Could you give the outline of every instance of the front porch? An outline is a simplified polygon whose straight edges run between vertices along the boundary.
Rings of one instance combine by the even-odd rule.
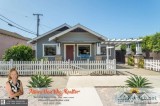
[[[115,51],[114,46],[115,45],[111,46],[105,44],[101,44],[101,42],[89,42],[91,43],[85,42],[74,43],[72,42],[60,42],[56,44],[55,45],[57,46],[52,47],[50,43],[48,46],[46,44],[43,50],[44,54],[43,57],[47,58],[48,60],[63,61],[72,60],[76,61],[87,60],[87,59],[92,60],[98,60],[98,61],[102,60],[111,59],[111,60],[115,59]]]

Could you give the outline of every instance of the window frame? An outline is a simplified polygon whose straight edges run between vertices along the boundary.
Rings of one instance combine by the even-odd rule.
[[[105,47],[106,49],[106,54],[100,54],[103,56],[107,56],[107,46],[100,45],[102,46],[100,47]],[[108,51],[109,55],[110,56],[111,56],[112,50],[112,48],[108,48],[109,52]],[[100,49],[101,51],[101,48]]]
[[[79,55],[79,45],[89,45],[90,47],[90,53],[89,57],[91,57],[91,52],[92,54],[91,48],[91,44],[77,44],[77,57],[81,57]]]
[[[47,45],[55,45],[56,49],[56,56],[57,54],[57,44],[43,44],[43,57],[55,57],[55,55],[53,56],[45,56],[44,46],[45,47]]]

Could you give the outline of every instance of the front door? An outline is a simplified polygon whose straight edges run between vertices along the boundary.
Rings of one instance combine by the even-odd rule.
[[[71,59],[69,60],[74,60],[74,46],[72,45],[66,45],[66,60]]]

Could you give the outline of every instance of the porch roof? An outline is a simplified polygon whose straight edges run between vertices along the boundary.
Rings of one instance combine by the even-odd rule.
[[[102,42],[100,43],[102,44],[115,45],[125,44],[129,44],[135,42],[135,43],[138,42],[142,42],[142,39],[108,39],[108,41]]]

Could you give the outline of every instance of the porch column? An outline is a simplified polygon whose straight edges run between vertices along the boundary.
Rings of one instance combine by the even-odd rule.
[[[126,55],[130,55],[131,53],[131,45],[129,44],[127,44],[126,53]]]
[[[97,49],[97,55],[100,55],[101,53],[101,44],[100,43],[96,43],[97,47],[96,45]]]
[[[136,44],[136,55],[141,55],[142,53],[141,44],[142,43],[138,42]]]
[[[57,42],[57,46],[56,55],[61,55],[61,46],[60,45],[62,44],[58,43]]]
[[[60,45],[62,44],[58,43],[57,42],[56,52],[55,61],[61,61],[62,60],[61,51],[61,46]]]
[[[109,49],[107,44],[106,49],[107,61],[109,60]]]
[[[131,44],[127,43],[129,44],[125,44],[127,45],[125,58],[125,64],[128,65],[128,58],[131,54]]]
[[[136,44],[136,56],[135,54],[134,59],[135,67],[138,67],[140,59],[144,59],[143,55],[142,54],[141,44],[142,43],[138,42]]]
[[[101,43],[97,42],[99,43],[96,43],[96,49],[97,47],[96,52],[95,60],[99,61],[102,60],[101,51]]]

